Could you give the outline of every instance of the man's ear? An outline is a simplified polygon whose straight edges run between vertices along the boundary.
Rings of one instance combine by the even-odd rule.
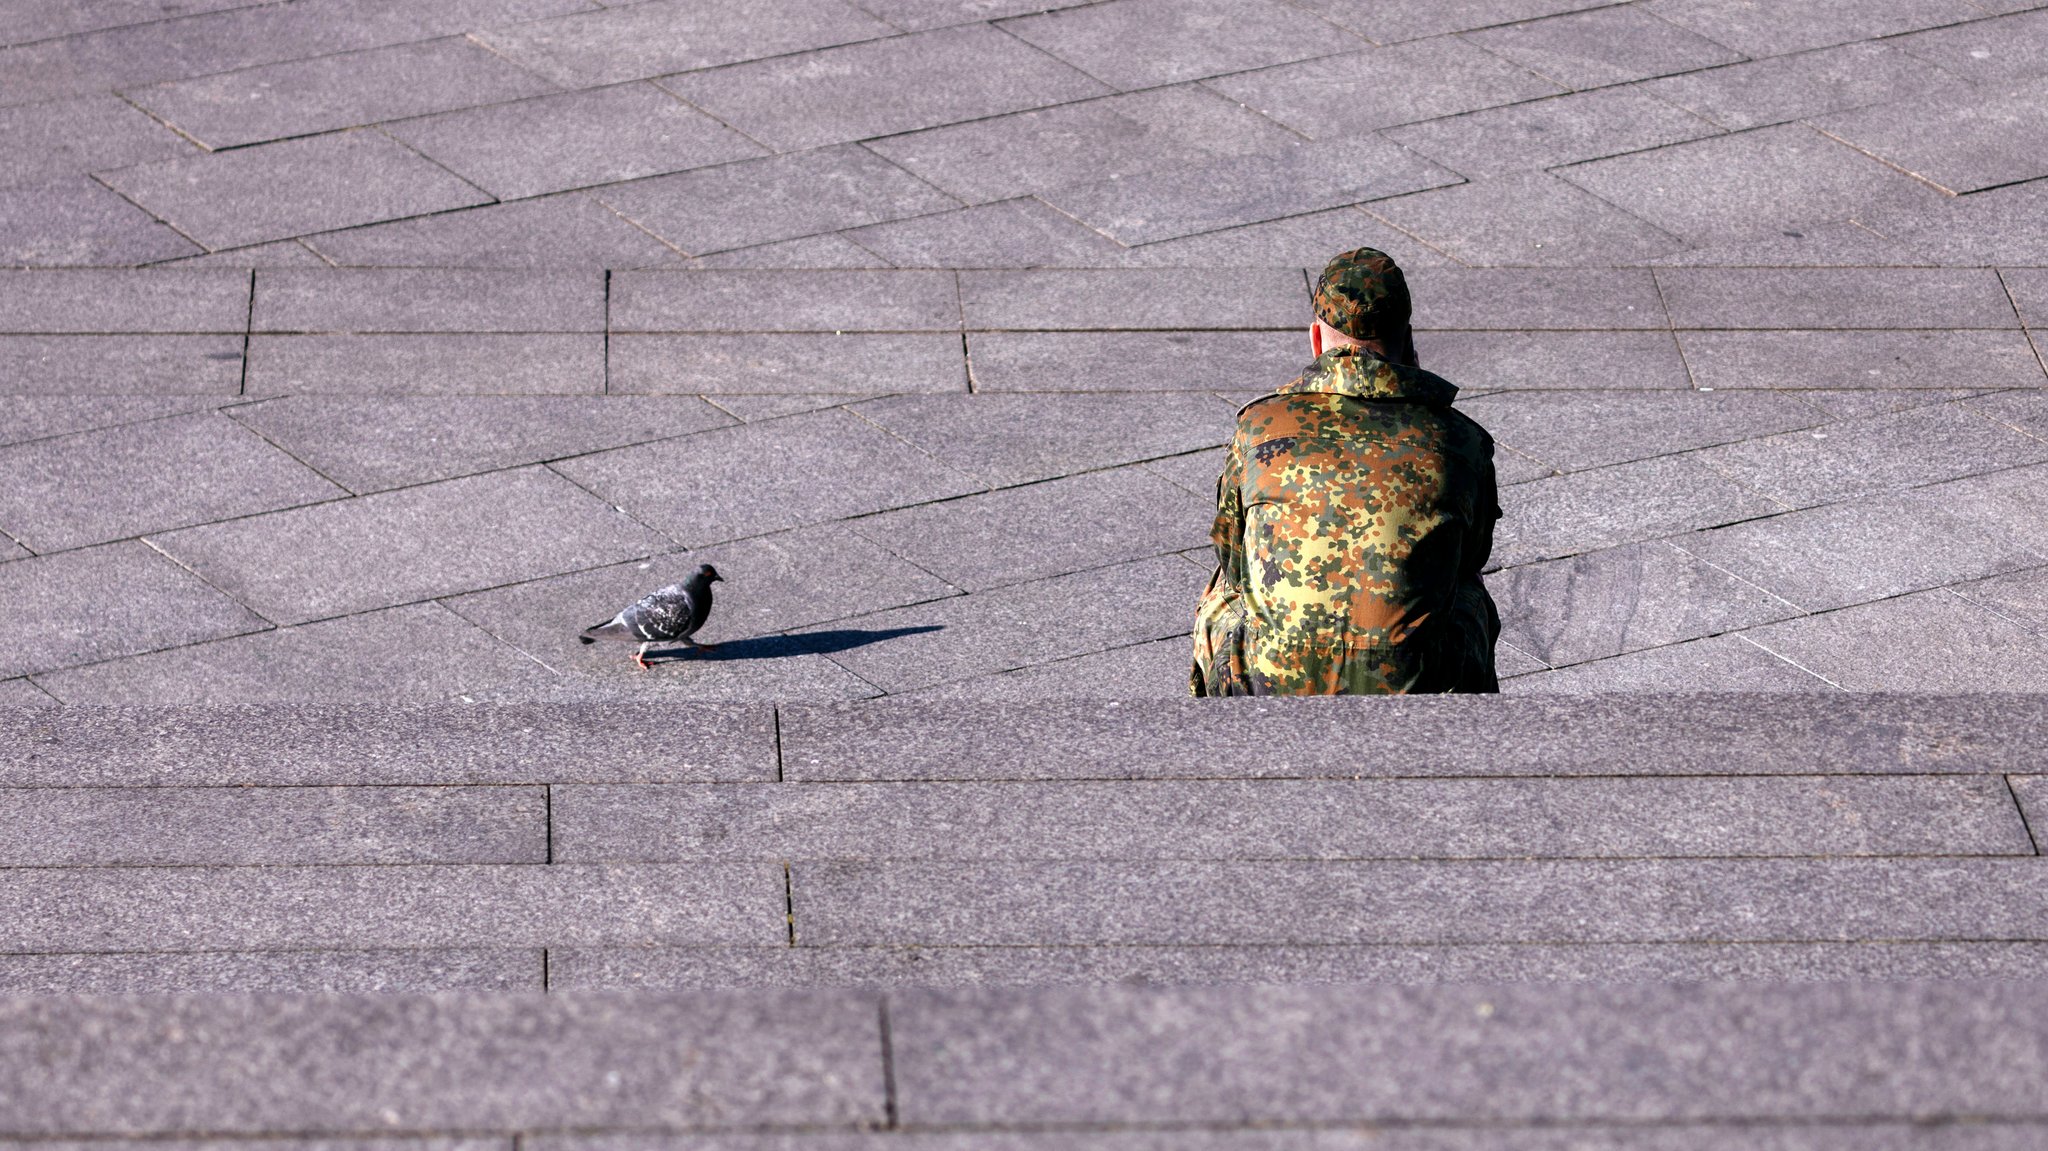
[[[1309,330],[1312,351],[1312,355],[1319,358],[1324,353],[1322,328],[1319,322],[1312,321]]]

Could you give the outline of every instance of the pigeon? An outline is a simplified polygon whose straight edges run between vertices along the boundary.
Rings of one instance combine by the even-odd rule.
[[[723,580],[711,564],[703,564],[685,583],[668,585],[643,598],[608,621],[585,629],[579,637],[581,643],[591,644],[600,639],[621,639],[639,642],[633,661],[643,670],[649,666],[644,657],[647,650],[654,643],[679,641],[693,648],[709,649],[711,645],[697,643],[692,637],[708,618],[713,600],[711,584]]]

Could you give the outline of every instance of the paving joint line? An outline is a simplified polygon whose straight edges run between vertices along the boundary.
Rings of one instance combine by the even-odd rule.
[[[2033,830],[2025,805],[2017,794],[2012,774],[2008,772],[2001,776],[2036,857],[2041,855],[2040,841]]]
[[[877,995],[879,1044],[882,1063],[884,1094],[884,1126],[886,1130],[898,1130],[900,1121],[888,993],[886,990]]]

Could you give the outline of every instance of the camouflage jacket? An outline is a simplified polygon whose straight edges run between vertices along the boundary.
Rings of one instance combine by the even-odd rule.
[[[1191,688],[1195,695],[1360,694],[1498,690],[1492,663],[1499,618],[1478,574],[1488,560],[1498,510],[1490,435],[1450,406],[1458,389],[1437,376],[1345,346],[1320,356],[1301,378],[1243,408],[1216,494],[1218,510],[1212,533],[1218,563],[1198,610]]]

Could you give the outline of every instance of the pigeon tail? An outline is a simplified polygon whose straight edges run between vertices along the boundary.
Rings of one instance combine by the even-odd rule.
[[[627,638],[627,627],[621,620],[616,618],[585,629],[578,637],[582,644],[592,644],[601,638]]]

